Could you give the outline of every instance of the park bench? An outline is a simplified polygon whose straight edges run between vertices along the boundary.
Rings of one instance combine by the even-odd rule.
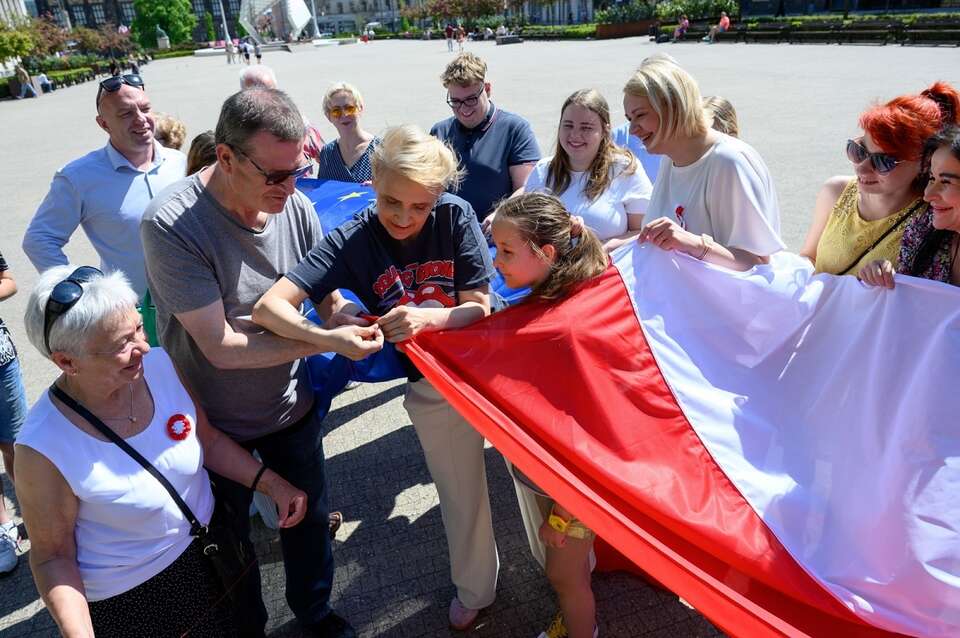
[[[941,20],[926,22],[919,21],[904,27],[901,41],[902,45],[908,44],[913,45],[938,45],[942,44],[956,46],[960,46],[960,20],[947,21]]]
[[[837,33],[838,28],[835,22],[823,22],[811,22],[805,23],[801,26],[795,26],[790,29],[787,36],[788,42],[792,44],[801,43],[831,43],[839,41]]]
[[[901,39],[901,26],[897,23],[879,23],[875,24],[860,22],[847,25],[838,30],[838,44],[869,43],[884,45],[897,42]]]
[[[745,42],[745,36],[747,29],[742,25],[732,25],[726,32],[718,32],[715,37],[715,42]]]
[[[530,32],[524,32],[522,37],[526,39],[535,40],[554,40],[563,38],[563,33],[562,29],[551,29],[549,30],[541,30]],[[520,37],[518,36],[504,36],[507,37]],[[514,42],[508,42],[507,45]]]
[[[704,38],[709,32],[710,25],[703,23],[690,24],[691,25],[685,33],[679,39],[680,42],[698,42]]]
[[[780,43],[789,40],[791,30],[789,25],[777,24],[771,24],[751,29],[746,29],[744,33],[744,42],[748,43],[773,42]]]
[[[507,35],[496,37],[496,45],[518,44],[523,42],[522,38],[517,35]]]

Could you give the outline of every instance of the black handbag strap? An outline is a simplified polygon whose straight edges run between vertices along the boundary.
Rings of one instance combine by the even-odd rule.
[[[841,275],[845,275],[861,261],[865,256],[871,252],[887,237],[904,223],[907,219],[911,218],[916,211],[925,203],[923,199],[919,199],[921,200],[916,204],[885,231],[865,250],[846,268],[837,273]]]
[[[56,385],[52,384],[49,391],[62,402],[83,418],[135,460],[157,480],[168,492],[191,526],[190,536],[201,537],[207,533],[208,529],[205,525],[201,524],[192,511],[169,481],[145,458],[125,440],[107,426],[97,417]]]

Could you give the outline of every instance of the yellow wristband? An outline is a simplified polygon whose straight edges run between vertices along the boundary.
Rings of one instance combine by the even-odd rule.
[[[565,534],[569,526],[571,521],[565,519],[554,513],[552,508],[548,520],[549,526],[560,533]]]

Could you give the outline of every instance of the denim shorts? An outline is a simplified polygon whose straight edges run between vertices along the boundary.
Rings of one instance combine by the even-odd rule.
[[[0,367],[0,443],[13,443],[27,414],[28,409],[18,359],[14,359]]]

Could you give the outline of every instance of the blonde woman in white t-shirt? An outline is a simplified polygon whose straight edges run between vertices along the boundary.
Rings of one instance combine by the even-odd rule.
[[[595,232],[608,252],[633,240],[640,232],[653,188],[641,165],[629,151],[612,144],[609,104],[595,89],[581,89],[569,96],[562,106],[555,155],[539,161],[525,183],[524,192],[545,192],[557,196],[572,215],[583,217],[585,225]]]
[[[664,249],[680,251],[699,259],[737,270],[746,270],[759,263],[765,263],[770,255],[785,248],[780,236],[780,212],[772,177],[759,154],[745,142],[711,129],[704,112],[700,91],[694,79],[674,62],[658,59],[643,63],[624,86],[624,109],[631,126],[631,134],[636,135],[651,153],[664,155],[648,211],[649,221],[639,234],[639,242],[649,242]]]

